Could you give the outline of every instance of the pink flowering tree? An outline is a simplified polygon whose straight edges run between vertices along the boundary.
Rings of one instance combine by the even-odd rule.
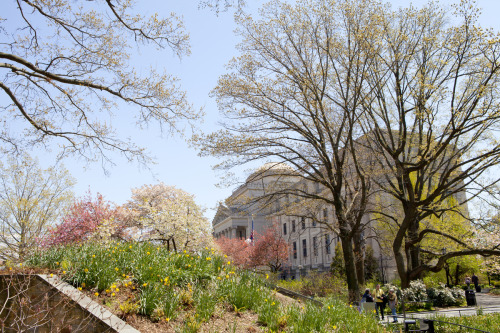
[[[243,268],[249,268],[254,267],[254,263],[252,261],[252,253],[253,247],[245,240],[237,238],[238,239],[233,239],[222,237],[216,240],[216,243],[223,254],[227,255],[233,262],[236,265]]]
[[[252,253],[252,259],[256,264],[268,266],[271,272],[277,272],[288,259],[289,247],[287,242],[283,239],[276,224],[272,226],[268,228],[262,235],[257,235],[255,243]]]
[[[41,242],[41,246],[51,246],[64,245],[84,241],[96,235],[101,228],[119,220],[121,212],[113,203],[104,199],[102,195],[98,193],[94,200],[89,192],[82,198],[75,201],[62,220],[62,222],[51,229],[48,234]]]
[[[224,237],[216,241],[221,251],[232,259],[235,264],[241,267],[248,268],[253,268],[261,266],[267,266],[273,272],[278,271],[288,259],[288,252],[289,248],[287,243],[280,234],[276,225],[274,225],[261,234],[255,233],[255,241],[253,245],[249,241],[240,239],[231,239]]]

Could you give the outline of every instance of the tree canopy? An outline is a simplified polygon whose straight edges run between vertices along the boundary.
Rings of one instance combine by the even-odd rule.
[[[0,101],[0,119],[4,125],[0,131],[0,151],[4,153],[22,150],[27,147],[45,148],[52,144],[58,145],[58,156],[76,155],[88,160],[110,161],[107,153],[111,151],[121,152],[127,159],[145,162],[149,160],[144,148],[136,146],[127,136],[114,128],[116,117],[126,119],[142,128],[153,122],[168,131],[181,131],[185,125],[179,122],[194,123],[202,114],[192,108],[175,77],[152,68],[148,69],[134,66],[132,52],[136,45],[149,52],[168,49],[180,57],[189,54],[189,36],[185,29],[181,18],[174,13],[165,18],[155,15],[147,18],[138,13],[138,8],[129,1],[112,0],[102,1],[56,1],[20,0],[15,2],[14,14],[0,19],[0,30],[3,34],[0,50],[0,91],[3,95]]]
[[[203,246],[207,246],[211,244],[211,235],[209,223],[203,215],[203,209],[194,201],[194,196],[184,191],[173,186],[168,186],[162,183],[151,185],[145,185],[139,188],[132,189],[132,196],[126,206],[131,212],[128,218],[130,226],[134,226],[139,227],[140,239],[160,242],[166,244],[169,249],[177,250],[186,249],[198,249]]]
[[[34,247],[47,231],[49,226],[55,223],[72,199],[71,189],[75,181],[63,167],[56,168],[52,167],[43,170],[39,165],[37,160],[30,158],[27,154],[18,159],[10,158],[6,164],[0,163],[0,259],[23,259],[27,252]]]
[[[500,115],[498,105],[500,39],[498,33],[479,27],[478,10],[472,1],[463,1],[450,12],[432,2],[420,8],[411,7],[395,9],[377,0],[301,0],[292,5],[281,1],[272,1],[263,8],[259,21],[247,15],[238,16],[241,55],[230,62],[227,73],[220,78],[214,91],[223,119],[224,129],[195,139],[201,148],[201,153],[225,159],[217,166],[224,169],[257,161],[281,163],[291,166],[292,172],[282,171],[282,177],[303,178],[304,187],[277,188],[265,196],[295,195],[305,201],[315,200],[334,208],[339,235],[342,241],[349,290],[356,295],[357,278],[354,273],[351,243],[363,227],[362,219],[368,212],[380,214],[395,226],[392,248],[403,287],[426,271],[439,271],[449,258],[466,255],[499,253],[495,248],[475,248],[447,228],[434,226],[430,221],[455,214],[468,220],[467,201],[488,192],[498,179],[484,177],[500,160],[500,146],[496,137]],[[445,253],[427,250],[425,261],[420,254],[422,246],[437,237],[456,244],[455,250]],[[376,211],[374,193],[381,193],[384,203],[392,208]],[[307,183],[319,185],[317,190],[309,190]]]

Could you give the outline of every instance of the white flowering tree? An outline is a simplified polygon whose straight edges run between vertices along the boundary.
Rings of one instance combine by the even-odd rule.
[[[496,250],[500,247],[500,227],[498,224],[497,219],[493,219],[493,221],[489,223],[483,225],[479,225],[475,233],[474,237],[472,237],[471,242],[476,247],[484,247]],[[484,262],[481,266],[481,272],[486,274],[490,277],[494,277],[496,278],[500,277],[500,256],[496,255],[492,255],[485,258]]]
[[[167,245],[169,250],[171,245],[175,251],[183,249],[193,249],[208,245],[211,241],[210,226],[207,220],[203,215],[204,211],[194,200],[194,196],[180,189],[160,183],[155,185],[145,185],[139,188],[132,189],[132,198],[127,204],[131,215],[129,219],[131,225],[137,227],[140,231],[140,239],[160,242]]]

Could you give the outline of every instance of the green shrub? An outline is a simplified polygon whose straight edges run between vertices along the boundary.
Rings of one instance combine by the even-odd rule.
[[[500,288],[497,288],[490,290],[490,293],[496,295],[500,295]]]
[[[312,272],[299,280],[281,280],[277,281],[277,285],[284,288],[307,296],[322,297],[328,297],[335,296],[343,299],[347,299],[347,287],[344,279],[338,277],[329,272],[320,273],[318,272]]]

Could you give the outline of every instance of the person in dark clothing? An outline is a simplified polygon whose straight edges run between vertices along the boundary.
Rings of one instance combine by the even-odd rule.
[[[472,273],[472,277],[471,279],[473,284],[474,282],[474,289],[475,289],[477,293],[481,292],[481,287],[479,287],[479,278],[475,275],[477,274]]]
[[[370,293],[370,289],[366,289],[365,292],[362,297],[361,302],[374,302],[373,298]]]
[[[478,289],[478,286],[479,282],[478,278],[475,274],[474,272],[471,278],[471,280],[474,285],[476,290]]]

